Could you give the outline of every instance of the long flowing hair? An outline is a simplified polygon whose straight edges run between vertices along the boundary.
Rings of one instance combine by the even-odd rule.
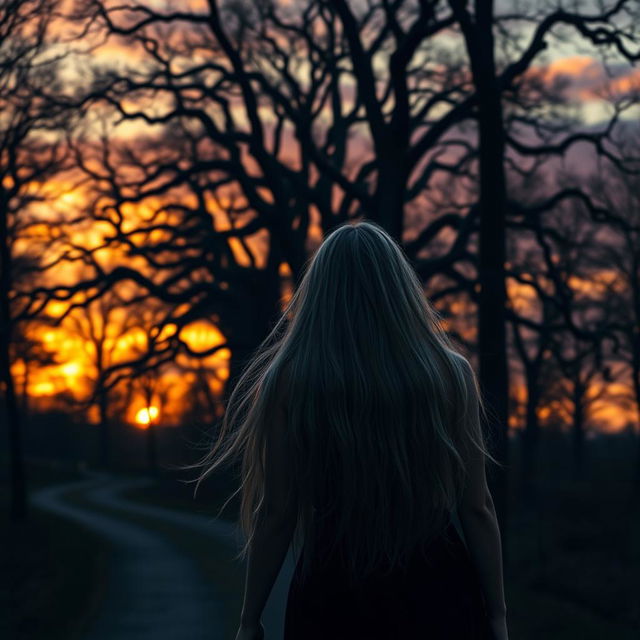
[[[485,412],[477,379],[467,359],[454,346],[401,247],[383,228],[370,220],[344,224],[333,229],[306,264],[300,282],[276,324],[245,367],[231,393],[219,432],[204,458],[196,464],[201,470],[197,483],[233,460],[241,461],[240,504],[240,522],[246,541],[239,555],[244,558],[248,553],[264,497],[265,458],[268,437],[277,427],[288,457],[288,474],[291,479],[290,503],[297,513],[296,528],[303,541],[311,540],[325,517],[330,524],[331,547],[343,550],[350,580],[357,580],[375,569],[406,566],[413,550],[444,532],[459,504],[464,490],[468,457],[478,450],[495,463],[480,425],[480,412]],[[313,544],[303,544],[303,576],[312,564]],[[282,407],[285,425],[275,425],[273,418],[278,407]]]

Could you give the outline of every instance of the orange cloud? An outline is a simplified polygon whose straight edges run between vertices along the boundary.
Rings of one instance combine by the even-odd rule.
[[[545,65],[532,66],[527,73],[528,77],[539,81],[545,86],[555,88],[569,98],[573,98],[585,102],[616,98],[632,93],[638,93],[640,89],[640,70],[622,64],[612,65],[606,69],[600,61],[590,56],[571,56],[554,60]]]
[[[573,57],[561,58],[553,61],[546,66],[543,71],[547,79],[551,80],[561,76],[577,76],[592,75],[600,76],[599,69],[599,64],[592,58],[588,56],[571,56]]]

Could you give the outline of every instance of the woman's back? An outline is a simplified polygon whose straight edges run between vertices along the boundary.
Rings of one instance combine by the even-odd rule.
[[[311,520],[290,586],[286,611],[284,640],[347,639],[387,640],[423,638],[433,640],[488,640],[491,636],[484,598],[476,570],[452,514],[441,523],[441,531],[420,542],[407,554],[408,560],[400,566],[391,561],[379,561],[369,573],[354,582],[350,552],[354,545],[343,540],[350,535],[337,525],[342,524],[339,476],[333,477],[330,473],[316,480]],[[380,516],[386,515],[387,522],[381,522],[381,528],[391,531],[400,524],[393,521],[394,510],[380,510]],[[324,441],[318,440],[319,456],[340,454],[324,449]],[[310,564],[303,568],[305,552]],[[416,509],[423,508],[428,513],[427,505],[415,505]],[[371,473],[376,473],[376,466],[371,464]],[[387,452],[380,451],[383,458]]]
[[[274,570],[265,548],[272,548],[275,564],[284,552],[293,528],[304,542],[292,581],[287,612],[287,639],[340,638],[483,638],[487,628],[478,578],[450,516],[462,505],[460,519],[492,610],[500,613],[502,602],[497,523],[489,505],[484,469],[485,449],[478,411],[480,405],[476,379],[468,361],[457,352],[427,299],[419,279],[397,243],[380,228],[367,222],[334,230],[319,248],[284,312],[231,392],[218,441],[211,452],[208,473],[242,452],[241,522],[248,539],[243,551],[250,552],[256,539],[258,571],[249,570],[246,608],[254,619]]]
[[[350,585],[343,549],[338,545],[331,549],[334,536],[330,519],[317,529],[315,537],[303,544],[313,546],[313,562],[306,576],[302,574],[299,559],[290,585],[286,611],[284,640],[352,640],[360,638],[370,640],[418,639],[441,640],[487,640],[491,637],[481,589],[476,572],[463,541],[452,521],[436,539],[414,550],[406,569],[377,569],[356,584]]]

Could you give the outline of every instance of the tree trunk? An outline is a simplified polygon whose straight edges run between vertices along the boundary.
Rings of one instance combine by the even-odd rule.
[[[375,196],[376,209],[372,214],[372,219],[383,227],[398,243],[402,242],[404,203],[407,186],[407,172],[404,165],[406,161],[406,148],[400,156],[395,149],[389,149],[384,158],[378,159],[380,173]]]
[[[574,387],[573,402],[574,402],[573,425],[573,437],[574,479],[580,479],[583,477],[584,467],[584,413],[583,407],[584,387],[577,382]]]
[[[150,420],[146,431],[147,455],[148,468],[152,475],[156,475],[158,471],[157,452],[157,440],[156,427],[153,420]]]
[[[11,505],[10,510],[12,520],[17,521],[27,519],[27,501],[26,478],[23,449],[21,423],[14,381],[11,371],[10,350],[10,345],[12,337],[12,323],[9,297],[12,285],[11,276],[12,267],[8,233],[7,211],[4,205],[4,194],[1,194],[0,211],[0,381],[4,395],[5,415],[9,441],[11,492]]]
[[[633,385],[635,397],[637,413],[637,418],[638,418],[635,432],[636,434],[636,455],[634,472],[634,493],[639,499],[640,504],[640,371],[636,367],[636,363],[634,360],[633,367]],[[640,349],[640,344],[637,345]]]
[[[270,266],[248,277],[243,297],[243,303],[234,309],[228,309],[220,314],[221,318],[220,329],[232,345],[229,363],[229,374],[225,383],[223,402],[226,409],[229,397],[241,374],[258,347],[266,337],[281,313],[281,293],[279,269],[279,261],[270,255]]]
[[[537,380],[528,379],[528,394],[526,410],[526,422],[523,434],[522,443],[522,470],[521,493],[524,504],[529,507],[534,505],[536,497],[535,484],[535,472],[539,435],[539,424],[537,410],[539,399],[539,395],[537,391]]]
[[[475,27],[470,35],[469,51],[477,95],[478,111],[480,191],[480,226],[478,276],[480,286],[478,316],[479,377],[482,390],[490,412],[488,422],[485,427],[491,434],[495,443],[493,454],[505,468],[493,467],[489,480],[502,533],[503,553],[506,562],[507,480],[508,448],[508,381],[505,308],[507,298],[505,284],[506,222],[506,182],[504,166],[504,129],[501,96],[496,77],[492,28],[493,16],[492,2],[480,2],[476,3],[477,10]]]
[[[22,420],[27,424],[29,419],[29,398],[28,393],[30,373],[28,360],[25,357],[25,369],[20,397],[19,409]]]
[[[24,463],[21,422],[17,404],[14,383],[10,369],[9,352],[9,341],[5,338],[6,332],[2,331],[0,335],[0,380],[4,389],[5,403],[5,416],[8,432],[9,440],[11,491],[11,520],[18,521],[26,519],[27,513],[26,477]],[[2,306],[7,307],[3,301]]]
[[[100,431],[99,436],[100,441],[99,454],[100,466],[105,469],[109,467],[110,459],[110,429],[108,411],[108,394],[104,391],[100,391],[98,407],[99,411],[99,427]]]
[[[636,448],[635,477],[635,486],[636,494],[640,497],[640,398],[639,396],[638,405],[638,422],[636,430],[636,439],[637,443]],[[640,388],[638,392],[640,395]]]

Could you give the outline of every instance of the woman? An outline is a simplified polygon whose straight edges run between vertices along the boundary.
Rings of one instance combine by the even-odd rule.
[[[473,369],[444,333],[417,277],[398,244],[377,224],[366,221],[334,228],[315,253],[285,311],[242,374],[230,396],[219,437],[203,461],[199,480],[242,455],[241,522],[247,541],[240,555],[247,559],[244,601],[237,640],[262,639],[261,614],[291,541],[300,552],[288,594],[284,640],[507,639],[500,536],[485,473],[486,459],[496,462],[487,451],[480,425],[481,399]],[[456,529],[456,515],[466,543]]]

